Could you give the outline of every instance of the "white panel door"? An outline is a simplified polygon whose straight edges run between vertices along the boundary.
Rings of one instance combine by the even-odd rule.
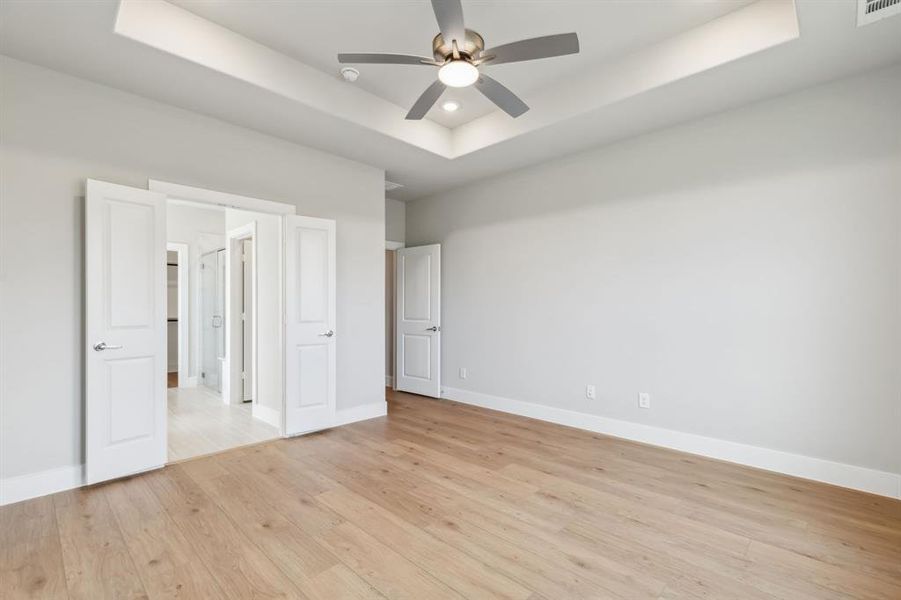
[[[167,342],[166,221],[166,196],[162,194],[88,179],[86,190],[85,235],[85,307],[86,483],[94,483],[162,466],[167,460],[166,401]]]
[[[336,249],[335,220],[287,215],[286,220],[286,280],[285,435],[305,433],[330,427],[335,423],[336,401]]]
[[[399,390],[439,398],[441,390],[440,367],[441,332],[440,319],[441,314],[440,295],[440,244],[398,249],[396,256],[396,339],[395,387]]]

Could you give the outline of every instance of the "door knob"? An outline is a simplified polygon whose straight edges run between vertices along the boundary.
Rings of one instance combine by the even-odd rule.
[[[319,334],[318,335],[322,337],[333,337],[334,335],[334,331],[332,330],[327,331],[327,332]]]
[[[429,331],[436,332],[440,331],[440,327],[436,326],[432,326],[434,327],[427,328],[426,331]]]
[[[98,352],[100,351],[117,349],[121,349],[124,347],[121,345],[109,345],[105,342],[100,342],[93,344],[93,349]]]

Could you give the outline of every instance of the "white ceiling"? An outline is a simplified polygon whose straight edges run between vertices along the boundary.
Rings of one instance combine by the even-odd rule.
[[[528,103],[532,92],[547,89],[562,80],[581,77],[586,68],[715,19],[748,4],[754,0],[636,0],[475,1],[464,1],[466,26],[483,35],[487,48],[530,37],[575,31],[580,35],[580,55],[484,68]],[[172,0],[172,3],[307,64],[329,75],[337,76],[340,66],[335,56],[339,52],[383,52],[431,56],[431,43],[438,30],[429,0],[309,0],[301,2],[278,0],[237,1],[233,0]],[[404,108],[409,108],[437,75],[437,68],[425,66],[389,65],[352,65],[362,73],[355,85]],[[456,113],[447,113],[436,106],[426,117],[450,129],[496,110],[474,87],[447,91],[441,100],[456,99],[462,107]]]
[[[125,0],[120,11],[117,0],[69,0],[65,2],[0,1],[0,53],[386,169],[388,179],[406,186],[390,195],[408,201],[512,170],[901,60],[901,16],[856,28],[856,0],[761,0],[741,5],[713,1],[485,2],[463,1],[471,26],[487,36],[490,43],[575,29],[582,40],[584,54],[521,65],[498,65],[491,73],[521,93],[533,109],[515,121],[496,110],[467,122],[405,122],[406,103],[389,96],[395,79],[418,96],[415,67],[391,67],[381,79],[366,69],[359,85],[344,84],[335,75],[334,54],[341,51],[426,52],[435,28],[427,2],[310,2],[303,0],[190,3],[191,13],[161,0]],[[296,30],[314,39],[291,46],[292,15],[307,15]],[[247,11],[247,22],[226,23],[232,10]],[[478,107],[465,98],[466,120]],[[221,25],[200,16],[214,10]],[[725,15],[701,26],[699,22],[726,11]],[[621,19],[601,18],[602,9]]]

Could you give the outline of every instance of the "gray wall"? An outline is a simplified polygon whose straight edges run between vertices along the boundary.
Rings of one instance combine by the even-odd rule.
[[[901,472],[901,110],[901,68],[895,67],[784,97],[528,169],[407,205],[407,244],[443,243],[443,373],[446,386],[573,410],[892,472]],[[651,392],[651,410],[638,409],[637,393]],[[598,400],[586,400],[585,384],[597,385]],[[466,381],[457,377],[460,366],[469,369]]]
[[[389,198],[385,198],[386,212],[386,240],[400,242],[405,242],[406,219],[405,214],[406,206],[404,202]]]
[[[86,177],[146,188],[148,177],[296,204],[299,214],[336,219],[338,258],[338,409],[384,401],[384,253],[385,215],[383,171],[326,154],[125,93],[5,58],[1,61],[0,119],[2,179],[0,190],[0,477],[11,477],[82,462],[83,401],[82,388],[83,347],[83,197]]]

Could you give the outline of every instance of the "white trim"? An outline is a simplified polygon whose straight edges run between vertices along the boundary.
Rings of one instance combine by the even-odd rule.
[[[386,375],[385,378],[385,386],[393,389],[394,385],[394,377],[390,375]]]
[[[726,461],[885,496],[901,499],[901,474],[897,474],[780,451],[615,419],[455,388],[446,387],[442,391],[442,397],[464,403],[586,430]]]
[[[278,215],[295,214],[297,209],[294,205],[249,197],[168,182],[158,180],[148,179],[148,190],[165,193],[172,199],[192,201],[232,208]]]
[[[386,239],[386,250],[397,250],[405,247],[405,242],[387,241]]]
[[[253,220],[237,228],[226,232],[226,245],[225,320],[227,324],[225,335],[226,358],[225,359],[226,371],[223,381],[227,384],[223,389],[223,401],[228,404],[239,404],[243,402],[243,386],[241,378],[242,368],[234,363],[238,356],[243,356],[243,348],[238,352],[240,336],[234,334],[243,326],[239,311],[234,310],[234,301],[239,288],[235,283],[243,264],[239,258],[243,252],[240,242],[249,239],[253,241],[252,270],[252,330],[251,351],[252,375],[251,388],[254,405],[259,402],[258,383],[258,274],[257,221]]]
[[[261,404],[255,401],[252,405],[252,417],[258,419],[281,430],[282,424],[281,411]]]
[[[386,416],[387,414],[387,403],[383,401],[364,405],[336,411],[334,427],[341,426],[360,421]]]
[[[190,318],[189,299],[189,244],[180,242],[167,242],[167,251],[176,251],[178,256],[177,279],[177,306],[178,316],[177,331],[178,339],[177,343],[178,351],[178,387],[186,387],[189,380],[189,354],[188,335]]]
[[[0,480],[0,506],[51,494],[79,487],[84,485],[84,465],[76,465],[51,469],[30,474],[7,478]]]

